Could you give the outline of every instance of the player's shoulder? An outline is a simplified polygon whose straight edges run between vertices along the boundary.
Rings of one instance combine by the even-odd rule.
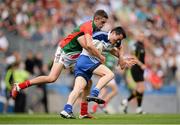
[[[98,32],[94,32],[93,35],[94,37],[102,35],[100,36],[107,36],[108,34],[108,32],[102,31],[96,31]]]
[[[93,39],[97,39],[106,43],[110,42],[108,40],[108,33],[103,31],[97,31],[99,32],[94,32],[93,35]]]
[[[81,24],[81,27],[85,27],[90,26],[92,27],[92,20],[88,20],[90,21],[87,21]]]

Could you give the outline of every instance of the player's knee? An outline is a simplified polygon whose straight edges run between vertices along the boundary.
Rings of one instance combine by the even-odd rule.
[[[82,88],[78,89],[74,88],[72,92],[78,95],[80,95],[83,91],[83,89]]]
[[[143,84],[139,84],[137,87],[137,91],[140,93],[144,93],[145,89],[145,86]]]
[[[115,76],[113,72],[110,72],[106,75],[108,75],[110,79],[113,79]]]
[[[57,77],[53,76],[48,76],[48,82],[51,83],[56,81],[57,79]]]
[[[137,88],[137,91],[140,93],[144,93],[144,89],[140,88]]]

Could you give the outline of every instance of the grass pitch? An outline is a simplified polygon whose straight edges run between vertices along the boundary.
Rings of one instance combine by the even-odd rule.
[[[1,114],[0,117],[0,124],[94,124],[92,125],[97,124],[180,124],[180,114],[153,114],[139,115],[131,114],[125,115],[121,114],[111,115],[100,115],[102,114],[95,115],[96,119],[64,119],[59,116],[60,115],[51,114],[47,115],[41,114],[35,114],[31,115],[23,114],[5,114],[7,115]]]

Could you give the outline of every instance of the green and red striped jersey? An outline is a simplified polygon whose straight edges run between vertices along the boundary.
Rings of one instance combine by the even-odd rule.
[[[92,20],[87,22],[86,22],[75,28],[74,31],[62,40],[59,43],[59,45],[65,53],[70,54],[81,53],[82,49],[82,48],[77,39],[79,39],[77,38],[85,34],[88,34],[92,36],[93,32],[94,31],[96,27]]]

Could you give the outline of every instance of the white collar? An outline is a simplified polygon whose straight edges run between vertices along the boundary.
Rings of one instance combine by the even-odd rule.
[[[111,31],[109,31],[108,34],[108,42],[109,40],[109,39]]]

